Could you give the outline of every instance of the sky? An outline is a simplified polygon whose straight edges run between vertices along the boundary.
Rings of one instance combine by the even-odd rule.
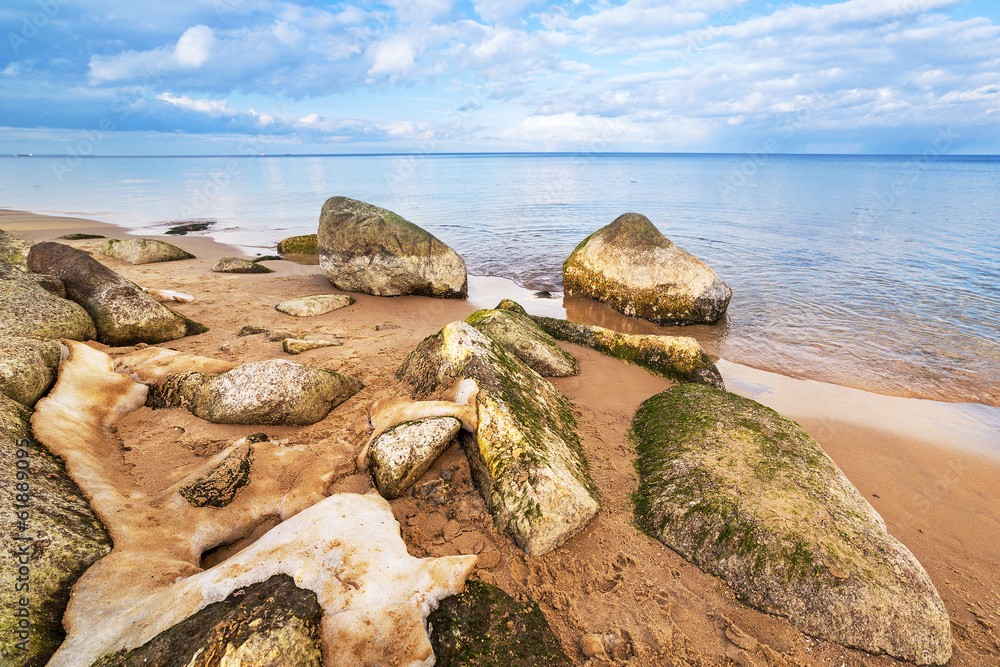
[[[383,2],[282,2],[275,0],[181,0],[141,2],[118,0],[4,0],[0,13],[0,154],[110,155],[511,152],[530,151],[926,154],[930,151],[970,154],[1000,154],[1000,3],[993,0],[873,0],[770,2],[751,0],[574,0],[387,0]]]

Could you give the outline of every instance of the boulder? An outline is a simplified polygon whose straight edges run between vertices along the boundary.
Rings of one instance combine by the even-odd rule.
[[[681,384],[645,401],[635,415],[632,431],[637,450],[638,491],[634,495],[636,525],[706,571],[722,578],[741,601],[765,612],[784,616],[807,634],[873,653],[883,653],[919,664],[945,664],[952,653],[948,614],[930,578],[908,549],[888,533],[882,519],[817,444],[800,426],[754,401],[703,385]]]
[[[430,616],[431,639],[436,659],[435,667],[484,667],[498,665],[506,667],[571,667],[575,663],[567,657],[544,615],[535,601],[519,602],[499,588],[480,581],[468,580],[464,592],[444,599]]]
[[[731,289],[704,263],[669,241],[645,216],[635,213],[626,213],[582,241],[563,264],[563,284],[567,293],[586,295],[605,303],[626,315],[645,319],[661,325],[671,325],[715,322],[725,314],[732,294]]]
[[[293,338],[285,338],[282,342],[282,348],[285,353],[296,355],[307,351],[326,347],[343,345],[343,342],[339,340],[312,340]]]
[[[598,494],[581,446],[571,402],[542,377],[478,330],[463,322],[453,322],[417,345],[397,371],[397,377],[412,386],[415,397],[425,397],[463,379],[473,379],[478,386],[477,404],[478,422],[474,435],[461,434],[461,441],[469,461],[475,483],[486,502],[500,530],[509,530],[517,544],[530,555],[541,555],[554,549],[583,527],[599,509]]]
[[[277,252],[282,255],[291,254],[318,255],[317,234],[288,237],[277,244]]]
[[[153,239],[139,238],[132,238],[124,240],[108,239],[103,245],[101,251],[104,255],[116,258],[134,265],[189,259],[194,259],[194,255],[176,246],[166,242]]]
[[[64,639],[61,621],[74,583],[89,566],[111,552],[112,543],[106,529],[91,509],[79,488],[68,475],[62,463],[44,448],[34,442],[29,424],[30,409],[0,394],[0,455],[6,463],[0,467],[0,499],[6,511],[5,528],[0,534],[0,543],[6,562],[3,567],[5,583],[0,589],[0,603],[4,611],[0,621],[0,665],[43,666]]]
[[[26,261],[27,255],[32,244],[31,242],[4,231],[0,229],[0,262],[4,262],[16,267],[22,271],[27,271]]]
[[[219,259],[212,268],[211,271],[215,272],[232,273],[259,274],[272,273],[273,270],[247,259],[231,256],[227,256]]]
[[[529,316],[513,311],[483,309],[475,312],[467,318],[466,322],[485,334],[544,377],[564,377],[577,375],[579,371],[578,360],[561,348],[551,336],[540,328]]]
[[[235,590],[222,601],[213,603],[161,633],[141,646],[107,655],[95,662],[92,667],[135,667],[151,665],[185,665],[191,667],[225,664],[259,667],[322,667],[321,643],[322,610],[314,592],[296,586],[292,578],[284,574],[277,574],[264,581]]]
[[[274,309],[286,314],[298,317],[307,317],[321,315],[353,304],[355,300],[351,297],[344,295],[323,294],[300,297],[284,301],[276,305]]]
[[[44,341],[33,338],[0,336],[0,393],[17,402],[32,407],[49,390],[55,381],[61,357],[61,348],[57,341]]]
[[[392,212],[367,203],[342,197],[333,197],[324,202],[319,222],[318,243],[320,268],[325,277],[338,289],[382,296],[394,296],[412,294],[445,298],[466,298],[468,291],[466,267],[464,261],[455,251],[421,228]]]
[[[140,343],[154,344],[176,339],[206,329],[174,313],[115,272],[80,250],[53,242],[43,242],[33,246],[28,257],[28,267],[32,272],[51,274],[63,281],[69,298],[81,305],[93,319],[97,329],[97,337],[100,342],[113,346],[125,346]]]
[[[706,384],[720,389],[724,389],[724,381],[716,366],[694,338],[646,334],[626,334],[597,326],[585,325],[558,319],[539,316],[528,316],[542,329],[555,338],[593,349],[604,354],[642,367],[658,375],[680,382],[690,382]]]
[[[90,340],[96,337],[97,331],[94,322],[84,308],[72,301],[56,296],[42,287],[31,275],[27,274],[4,262],[0,262],[0,312],[4,313],[0,320],[0,336],[19,336],[37,338],[66,338],[76,340]]]
[[[388,500],[401,495],[428,470],[434,462],[451,444],[462,427],[462,422],[454,417],[439,417],[401,423],[385,431],[374,440],[371,446],[371,467],[374,480],[379,493]]]
[[[334,372],[302,365],[288,360],[274,359],[244,364],[226,372],[217,374],[193,372],[170,376],[150,394],[149,405],[155,408],[186,407],[197,417],[218,424],[307,425],[323,420],[332,409],[352,396],[363,387],[361,382]]]

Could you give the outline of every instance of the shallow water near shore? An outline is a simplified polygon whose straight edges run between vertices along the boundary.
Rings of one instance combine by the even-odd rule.
[[[581,239],[628,210],[643,213],[670,239],[710,264],[735,291],[727,316],[714,325],[663,328],[623,317],[587,299],[565,299],[567,316],[636,332],[695,335],[711,354],[756,368],[898,396],[1000,405],[1000,223],[1000,157],[948,157],[543,154],[539,155],[430,155],[176,158],[0,158],[0,206],[94,218],[149,233],[163,233],[169,225],[192,220],[216,221],[203,235],[267,255],[282,237],[315,232],[320,206],[328,196],[345,195],[392,209],[435,234],[464,255],[471,274],[507,278],[530,290],[561,290],[561,263]]]

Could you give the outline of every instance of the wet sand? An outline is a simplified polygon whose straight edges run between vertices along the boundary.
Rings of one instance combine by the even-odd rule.
[[[539,602],[569,656],[586,665],[579,641],[587,633],[613,633],[631,648],[615,664],[648,665],[688,664],[891,665],[899,662],[809,638],[784,620],[743,607],[723,583],[632,528],[629,495],[636,487],[632,445],[625,433],[640,402],[671,385],[667,381],[589,350],[565,344],[581,360],[581,376],[553,381],[575,404],[582,440],[602,497],[602,510],[582,532],[546,557],[526,558],[508,537],[496,532],[470,479],[464,456],[455,446],[448,450],[410,493],[391,503],[410,552],[423,557],[476,552],[481,560],[473,576]],[[1000,657],[1000,492],[1000,438],[990,411],[916,399],[888,397],[759,371],[724,361],[718,363],[730,389],[760,401],[804,425],[887,522],[890,532],[910,548],[931,575],[951,616],[955,651],[950,665],[997,665]],[[283,261],[265,262],[276,273],[263,275],[215,274],[208,270],[220,256],[242,253],[204,236],[158,236],[197,255],[195,260],[136,266],[98,255],[101,240],[66,242],[91,252],[105,264],[144,287],[178,290],[195,296],[194,302],[169,306],[211,328],[207,333],[164,344],[175,350],[240,362],[286,357],[363,379],[366,388],[313,427],[269,429],[269,435],[305,444],[346,462],[328,491],[368,491],[371,481],[347,462],[365,440],[364,410],[372,399],[399,391],[393,373],[408,352],[422,339],[479,307],[491,307],[504,296],[518,300],[531,312],[559,316],[559,300],[540,299],[502,279],[470,279],[471,298],[464,302],[413,297],[385,298],[357,295],[353,306],[314,318],[292,318],[273,310],[281,299],[336,291],[313,266]],[[182,411],[141,409],[127,416],[118,428],[137,486],[152,489],[171,468],[211,455],[254,428],[208,424]],[[123,229],[96,221],[0,211],[0,228],[36,242],[71,232],[86,232],[126,239]],[[340,335],[345,344],[290,357],[262,335],[238,337],[236,332],[249,323],[307,336]],[[203,565],[219,562],[267,530],[267,521],[241,541],[205,553]],[[92,344],[114,356],[133,350]],[[570,308],[570,318],[587,321],[578,311]]]

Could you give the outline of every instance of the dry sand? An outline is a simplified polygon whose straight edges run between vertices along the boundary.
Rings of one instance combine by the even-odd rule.
[[[803,635],[785,620],[743,607],[723,583],[632,528],[629,496],[638,483],[632,464],[634,449],[626,434],[636,406],[671,383],[587,349],[565,345],[581,362],[581,376],[553,381],[575,404],[582,438],[602,500],[602,510],[583,531],[547,556],[528,558],[491,524],[484,503],[472,487],[464,454],[453,445],[407,495],[391,503],[409,550],[420,557],[477,552],[480,563],[473,576],[538,602],[569,655],[582,665],[890,665],[899,662],[885,656],[873,656]],[[762,401],[804,425],[884,518],[890,531],[913,551],[935,583],[951,616],[955,650],[951,665],[1000,665],[1000,434],[974,410],[914,399],[895,398],[784,377],[720,361],[729,389]],[[197,255],[195,260],[136,266],[98,255],[101,240],[65,242],[92,252],[104,263],[144,287],[178,290],[195,296],[195,301],[170,307],[210,327],[210,332],[163,345],[184,352],[240,362],[290,357],[262,335],[238,337],[236,332],[246,323],[284,330],[302,337],[341,336],[345,345],[309,351],[292,359],[363,379],[366,388],[314,426],[267,428],[269,435],[308,445],[325,457],[343,462],[329,491],[368,491],[373,485],[350,461],[366,439],[364,412],[370,400],[398,392],[393,371],[420,340],[479,307],[491,307],[504,295],[521,301],[532,313],[557,314],[562,304],[531,298],[529,293],[499,279],[473,279],[469,302],[418,297],[381,298],[355,294],[355,305],[318,317],[298,319],[273,310],[285,298],[335,292],[314,266],[274,260],[265,264],[277,272],[263,275],[215,274],[208,270],[220,256],[241,252],[199,236],[161,237]],[[208,424],[183,411],[141,409],[125,417],[118,430],[136,487],[155,491],[175,466],[193,463],[258,428]],[[125,230],[95,221],[0,211],[0,228],[36,242],[79,231],[126,239]],[[613,634],[627,648],[614,664],[584,657],[579,642],[588,633]],[[218,562],[263,534],[276,520],[266,520],[242,541],[205,553],[203,566]],[[571,318],[609,326],[608,313],[587,318],[587,309],[574,308]],[[133,350],[92,344],[114,356]]]

